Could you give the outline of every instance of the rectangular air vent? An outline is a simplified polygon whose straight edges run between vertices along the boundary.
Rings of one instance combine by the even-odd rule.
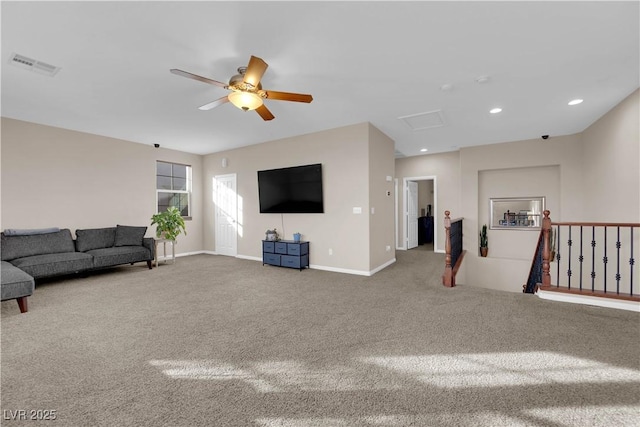
[[[405,116],[399,117],[399,119],[404,121],[413,131],[421,130],[431,128],[444,126],[444,121],[441,110],[432,111]]]
[[[20,68],[27,69],[33,71],[37,73],[46,75],[51,76],[55,76],[60,69],[60,68],[25,56],[13,53],[9,59],[9,63]]]

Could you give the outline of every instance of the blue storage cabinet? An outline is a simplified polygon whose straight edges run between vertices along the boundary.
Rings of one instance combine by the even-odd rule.
[[[309,242],[299,241],[300,242],[286,240],[274,241],[270,241],[262,240],[263,256],[263,264],[285,267],[294,268],[301,270],[305,268],[309,268]]]

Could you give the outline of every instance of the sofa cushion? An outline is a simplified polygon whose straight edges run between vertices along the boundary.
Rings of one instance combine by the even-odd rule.
[[[93,256],[93,267],[98,268],[145,261],[151,261],[152,257],[151,252],[146,248],[142,246],[123,246],[119,247],[115,247],[91,250],[86,253]]]
[[[115,238],[115,247],[128,246],[142,246],[144,236],[148,227],[127,226],[117,225],[116,229]]]
[[[75,252],[75,245],[69,229],[63,229],[58,232],[53,233],[30,235],[8,236],[0,232],[1,256],[1,260],[5,261],[9,261],[21,258],[44,254],[50,254],[70,252]]]
[[[110,227],[108,228],[86,229],[80,229],[76,230],[76,250],[80,252],[84,252],[95,249],[106,248],[113,247],[115,243],[116,227]]]
[[[48,227],[50,228],[32,229],[8,229],[4,230],[4,234],[7,236],[30,235],[41,234],[45,234],[57,232],[61,230],[57,227]]]
[[[16,267],[6,261],[2,261],[0,266],[1,282],[1,301],[32,295],[35,286],[33,277]]]
[[[90,254],[79,252],[60,253],[39,255],[15,259],[10,263],[36,278],[66,274],[70,274],[89,269],[93,267],[93,258]]]

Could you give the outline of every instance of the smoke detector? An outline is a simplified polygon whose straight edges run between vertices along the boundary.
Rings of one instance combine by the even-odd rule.
[[[56,75],[60,68],[25,56],[13,53],[9,59],[9,63],[20,68],[29,70],[40,74],[47,75],[52,77]]]

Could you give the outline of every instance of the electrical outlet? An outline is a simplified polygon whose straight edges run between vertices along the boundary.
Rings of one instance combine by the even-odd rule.
[[[391,246],[389,245],[386,246],[386,250],[388,253],[391,249]]]
[[[329,255],[333,255],[333,251],[332,248],[331,249],[330,247],[328,251]]]

